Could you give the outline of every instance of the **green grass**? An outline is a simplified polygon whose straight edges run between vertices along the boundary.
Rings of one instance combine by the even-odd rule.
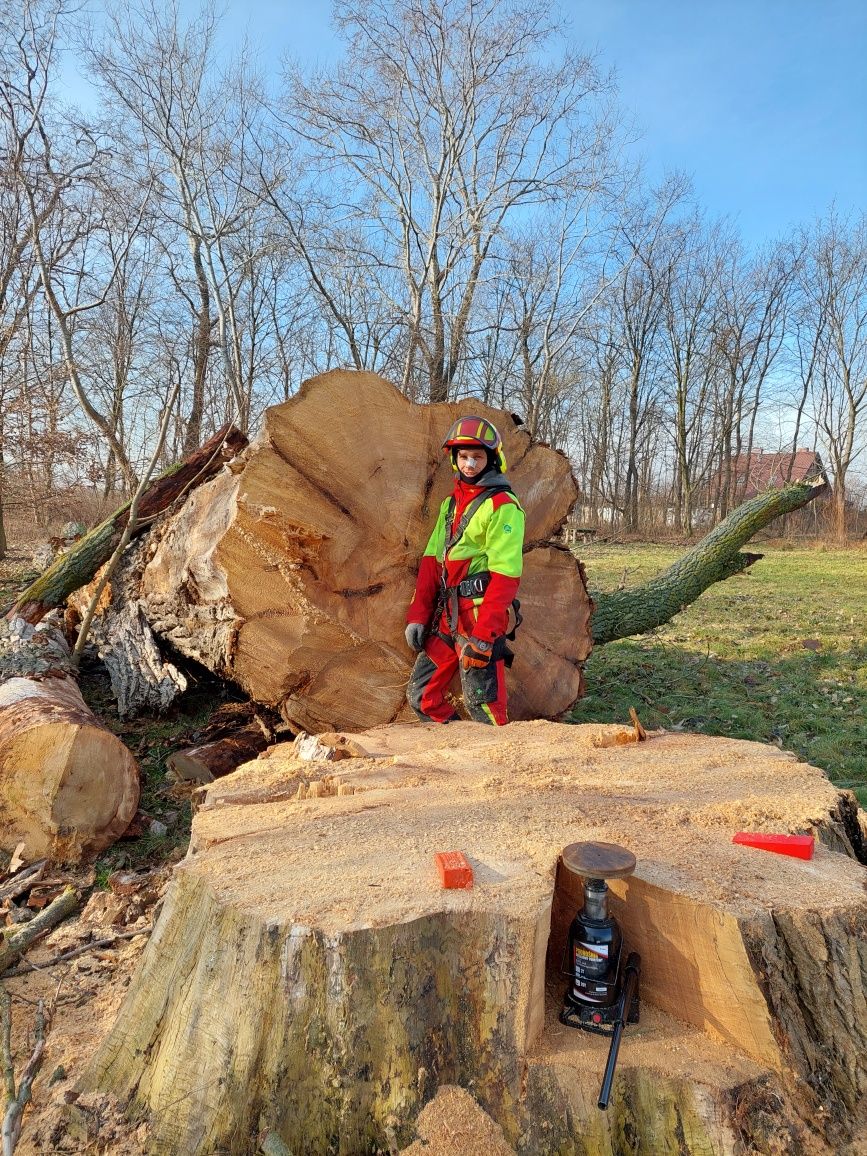
[[[644,725],[773,743],[824,769],[835,784],[854,790],[861,804],[867,806],[867,554],[863,550],[831,551],[760,547],[766,557],[744,574],[715,585],[668,624],[644,636],[617,641],[595,649],[585,667],[586,695],[569,716],[574,722],[627,720],[629,707],[634,705]],[[590,588],[602,591],[640,584],[685,553],[683,548],[640,544],[618,545],[599,544],[579,547]]]
[[[570,714],[571,721],[624,721],[633,705],[645,725],[775,743],[827,772],[833,783],[853,790],[864,807],[867,803],[867,555],[862,550],[778,549],[760,547],[766,556],[745,574],[715,585],[670,622],[646,635],[598,647],[586,664],[587,694]],[[683,555],[682,547],[601,544],[579,548],[591,590],[613,590],[622,584],[638,585]]]

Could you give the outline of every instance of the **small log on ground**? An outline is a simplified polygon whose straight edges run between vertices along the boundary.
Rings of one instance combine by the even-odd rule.
[[[267,747],[269,739],[261,724],[253,723],[235,733],[220,740],[175,752],[167,760],[168,766],[180,780],[207,783],[232,772],[239,766],[253,758]]]
[[[367,755],[317,764],[297,758],[297,746],[284,744],[211,786],[194,821],[190,854],[179,868],[118,1020],[81,1080],[80,1088],[113,1093],[148,1119],[150,1152],[243,1154],[257,1130],[309,1155],[391,1150],[412,1141],[417,1114],[442,1084],[467,1087],[520,1154],[620,1154],[629,1135],[647,1152],[837,1151],[862,1133],[867,1111],[867,915],[863,831],[853,796],[833,788],[822,773],[769,746],[712,737],[660,734],[638,744],[608,745],[619,728],[532,722],[494,730],[470,724],[387,726],[351,737]],[[627,1030],[609,1112],[595,1108],[608,1042],[564,1027],[556,1019],[565,984],[559,968],[574,893],[554,890],[559,852],[583,838],[617,842],[637,852],[638,872],[616,888],[626,947],[642,952],[642,1022]],[[738,828],[815,833],[819,845],[810,863],[731,844]],[[472,891],[443,891],[438,884],[434,853],[463,850],[475,870]],[[353,793],[297,791],[315,775],[353,787]]]
[[[410,715],[404,692],[413,657],[404,640],[404,622],[420,558],[441,502],[452,489],[452,470],[440,447],[444,433],[469,404],[413,405],[396,388],[375,375],[340,370],[307,381],[293,400],[268,410],[263,431],[238,474],[226,474],[198,490],[162,530],[158,550],[143,572],[141,593],[152,628],[180,652],[235,680],[253,700],[275,708],[295,730],[360,729]],[[520,594],[524,616],[514,665],[508,676],[512,718],[554,716],[580,697],[582,664],[590,650],[590,604],[580,565],[570,552],[552,541],[578,496],[567,457],[531,440],[508,415],[473,402],[469,407],[494,420],[503,435],[510,479],[527,515],[524,573]]]
[[[80,894],[72,887],[68,887],[22,928],[13,928],[0,933],[0,977],[8,969],[13,966],[37,939],[60,923],[76,910],[80,902]]]
[[[58,628],[46,621],[34,628],[20,620],[0,622],[0,846],[9,851],[23,840],[27,857],[73,862],[93,856],[114,842],[123,832],[136,812],[139,795],[138,763],[123,743],[97,720],[85,703],[70,671],[68,649]]]

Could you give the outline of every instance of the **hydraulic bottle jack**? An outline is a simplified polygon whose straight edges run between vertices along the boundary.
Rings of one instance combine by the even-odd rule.
[[[637,861],[631,852],[617,845],[599,842],[585,842],[568,845],[561,854],[563,869],[583,879],[584,905],[571,922],[566,949],[563,971],[569,977],[563,1006],[559,1019],[564,1025],[612,1037],[598,1107],[607,1108],[622,1034],[626,1023],[637,1023],[639,1018],[639,999],[640,955],[633,951],[623,960],[621,931],[616,921],[607,911],[607,879],[628,877],[634,870]]]

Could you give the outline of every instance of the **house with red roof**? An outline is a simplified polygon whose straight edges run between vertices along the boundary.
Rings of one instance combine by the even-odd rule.
[[[732,460],[732,473],[735,480],[736,491],[743,501],[773,487],[782,487],[788,482],[820,477],[829,485],[829,480],[820,456],[816,450],[797,449],[790,451],[767,453],[760,449],[742,455]]]

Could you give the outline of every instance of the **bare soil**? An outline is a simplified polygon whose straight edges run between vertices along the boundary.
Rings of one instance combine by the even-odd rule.
[[[36,1006],[40,1000],[53,1011],[41,1068],[33,1086],[32,1100],[26,1111],[16,1156],[52,1156],[63,1153],[107,1153],[125,1156],[145,1156],[146,1127],[125,1120],[123,1106],[107,1095],[76,1096],[73,1087],[84,1065],[113,1022],[147,938],[171,872],[170,866],[130,877],[128,894],[116,894],[111,890],[95,890],[78,916],[66,921],[29,951],[23,963],[36,965],[36,969],[2,981],[12,996],[12,1048],[17,1076],[32,1053]],[[96,947],[65,963],[48,967],[43,965],[61,953],[115,937],[113,946]],[[129,938],[115,938],[139,932]]]

